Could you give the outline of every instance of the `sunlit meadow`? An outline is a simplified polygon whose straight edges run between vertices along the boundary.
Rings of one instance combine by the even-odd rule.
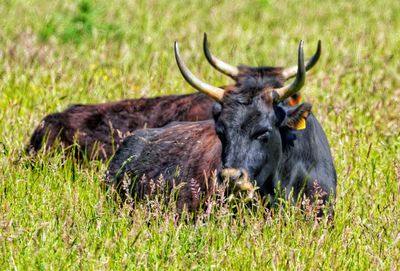
[[[400,2],[391,0],[373,1],[271,1],[165,1],[104,0],[90,1],[1,0],[0,8],[0,269],[81,270],[167,269],[302,270],[358,270],[363,269],[400,270]],[[101,184],[106,165],[100,162],[78,163],[57,153],[50,155],[41,153],[35,162],[28,162],[23,150],[34,128],[46,114],[64,109],[74,103],[96,103],[130,98],[189,93],[194,91],[183,79],[175,63],[172,45],[177,40],[188,65],[197,76],[214,85],[230,83],[229,79],[212,69],[202,54],[202,34],[207,31],[213,53],[231,64],[287,66],[296,64],[296,48],[300,39],[305,40],[305,54],[312,55],[320,38],[323,48],[321,60],[308,76],[303,92],[304,99],[312,104],[314,113],[324,128],[331,146],[338,175],[338,191],[336,200],[334,224],[315,223],[290,206],[276,209],[271,213],[260,210],[217,208],[204,219],[177,220],[173,205],[140,204],[133,209],[119,204]]]

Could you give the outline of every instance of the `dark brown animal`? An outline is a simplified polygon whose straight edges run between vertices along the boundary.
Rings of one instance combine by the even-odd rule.
[[[336,174],[326,137],[319,123],[311,113],[311,105],[306,103],[294,106],[287,106],[283,101],[299,91],[305,80],[305,70],[302,43],[300,43],[298,55],[298,66],[296,78],[290,86],[282,86],[279,81],[256,76],[247,79],[238,87],[229,91],[202,82],[189,71],[180,58],[177,43],[175,47],[176,59],[182,74],[188,83],[198,90],[218,101],[213,107],[213,121],[174,123],[163,128],[145,129],[139,130],[125,140],[111,161],[106,176],[107,183],[117,188],[123,198],[127,195],[137,199],[143,198],[155,191],[149,188],[162,174],[167,186],[182,185],[178,198],[178,208],[187,208],[195,211],[199,206],[202,193],[207,193],[207,179],[216,169],[224,178],[231,178],[232,184],[248,190],[248,186],[242,185],[254,180],[259,189],[260,194],[273,200],[278,197],[287,198],[296,201],[304,196],[316,201],[319,196],[323,204],[330,204],[329,199],[336,194]],[[133,181],[136,177],[140,179],[143,174],[147,178],[145,182]],[[320,217],[325,209],[320,209]]]
[[[85,156],[91,159],[107,159],[111,157],[123,139],[136,130],[144,127],[149,128],[161,127],[173,121],[198,121],[212,118],[211,111],[213,100],[206,95],[199,93],[193,94],[124,100],[117,102],[87,105],[79,104],[73,105],[61,112],[50,114],[42,120],[32,135],[26,150],[30,153],[36,153],[42,148],[48,150],[53,147],[60,146],[64,149],[74,150],[77,157]],[[248,78],[261,78],[267,83],[274,81],[274,85],[278,86],[296,74],[297,67],[286,68],[272,67],[254,67],[244,66],[234,67],[218,59],[209,52],[207,41],[207,37],[205,33],[203,46],[205,55],[207,59],[213,67],[234,79],[236,83],[223,88],[227,90],[239,88]],[[313,57],[307,62],[306,70],[311,69],[319,59],[321,51],[321,46],[319,41],[317,50]],[[293,106],[300,101],[300,96],[296,94],[286,101]]]
[[[161,127],[169,123],[173,120],[180,121],[193,121],[209,119],[211,115],[212,100],[204,94],[190,94],[186,95],[178,95],[153,98],[149,98],[133,99],[110,103],[86,105],[77,104],[71,106],[64,111],[59,113],[50,114],[43,119],[32,135],[28,148],[29,152],[37,152],[45,145],[46,149],[59,145],[64,148],[71,147],[69,148],[78,147],[75,151],[77,156],[85,155],[91,159],[108,159],[115,151],[123,139],[137,129],[146,127],[150,128],[157,127]]]
[[[123,200],[128,198],[141,199],[153,196],[153,193],[163,191],[168,199],[172,189],[183,184],[178,193],[178,203],[177,207],[180,211],[186,206],[190,211],[198,208],[200,204],[201,192],[208,192],[207,185],[208,179],[215,173],[221,167],[221,143],[215,132],[213,120],[206,120],[197,122],[174,122],[162,128],[143,129],[137,130],[134,134],[123,141],[109,165],[106,178],[107,184],[115,186]],[[164,181],[156,191],[153,187],[159,183],[160,176]],[[211,190],[212,185],[208,185]]]

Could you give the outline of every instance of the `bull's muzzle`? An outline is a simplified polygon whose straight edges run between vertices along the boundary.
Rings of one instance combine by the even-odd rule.
[[[243,192],[247,193],[248,198],[253,198],[254,194],[255,187],[254,186],[249,179],[247,171],[243,169],[228,168],[221,170],[221,177],[226,180],[231,191],[238,192]]]

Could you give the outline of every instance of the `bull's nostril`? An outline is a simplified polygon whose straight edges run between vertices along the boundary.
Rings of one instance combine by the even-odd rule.
[[[247,180],[249,175],[248,176],[248,172],[244,169],[240,169],[240,178],[246,180]]]

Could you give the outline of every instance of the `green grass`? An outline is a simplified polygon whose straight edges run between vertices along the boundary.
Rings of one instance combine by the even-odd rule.
[[[0,6],[0,269],[80,270],[129,269],[257,269],[304,270],[329,269],[346,270],[373,269],[396,270],[400,268],[400,10],[399,1],[226,1],[125,1],[88,1],[3,0]],[[174,211],[153,204],[149,211],[144,203],[133,210],[120,207],[100,185],[106,166],[96,161],[77,166],[72,159],[42,155],[31,166],[21,153],[33,129],[46,114],[65,109],[70,103],[95,103],[134,97],[187,93],[194,91],[182,78],[174,61],[172,47],[174,39],[179,41],[183,56],[194,73],[214,85],[228,84],[230,80],[213,70],[202,55],[202,33],[208,33],[212,51],[221,58],[232,64],[267,65],[292,65],[296,63],[296,48],[300,39],[305,40],[306,56],[314,52],[318,39],[322,39],[323,57],[308,78],[303,92],[306,100],[313,104],[313,111],[324,127],[332,149],[338,174],[335,227],[315,223],[306,219],[293,208],[276,209],[271,218],[259,210],[255,212],[243,209],[233,219],[231,209],[218,209],[209,218],[195,222],[175,221]]]

